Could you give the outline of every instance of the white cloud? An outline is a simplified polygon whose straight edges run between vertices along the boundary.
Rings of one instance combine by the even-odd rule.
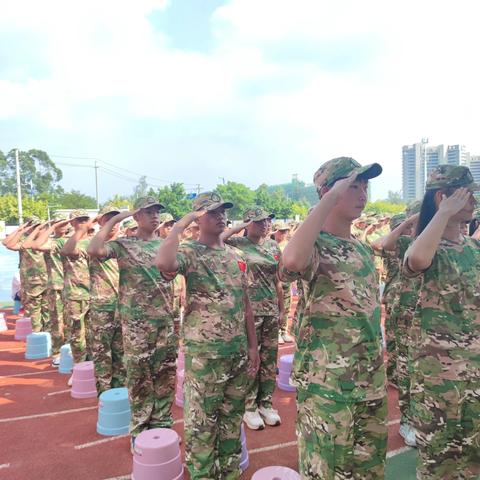
[[[363,162],[378,161],[385,166],[384,180],[375,184],[373,192],[383,196],[388,189],[400,189],[400,146],[428,135],[433,143],[464,143],[475,153],[480,153],[477,124],[480,102],[476,86],[479,74],[476,20],[480,9],[474,1],[453,2],[426,0],[422,2],[347,1],[323,2],[316,0],[232,0],[213,14],[211,23],[216,43],[211,53],[189,52],[175,49],[147,18],[150,12],[167,8],[167,0],[125,2],[109,1],[83,3],[22,1],[2,5],[0,30],[16,41],[8,46],[21,52],[24,63],[10,54],[7,64],[0,66],[0,121],[27,119],[52,133],[84,136],[86,145],[105,140],[123,142],[134,148],[136,139],[125,137],[124,126],[136,120],[147,119],[182,127],[182,121],[190,129],[218,121],[218,137],[233,138],[237,134],[239,143],[251,143],[251,158],[246,158],[239,173],[232,164],[229,178],[253,182],[272,181],[267,172],[275,171],[275,178],[287,180],[293,172],[308,181],[320,162],[340,154],[350,154]],[[131,167],[129,155],[116,157],[117,164]],[[251,168],[258,174],[254,179],[244,172]],[[108,145],[98,145],[99,151],[108,151]],[[212,159],[209,168],[223,160]],[[179,166],[178,180],[185,175]]]

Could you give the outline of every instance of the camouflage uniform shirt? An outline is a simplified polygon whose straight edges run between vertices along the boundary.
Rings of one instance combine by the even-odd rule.
[[[44,257],[46,265],[48,277],[48,281],[47,288],[55,290],[63,290],[64,286],[64,277],[62,259],[58,251],[55,247],[54,251],[44,253]],[[59,239],[53,239],[54,241]]]
[[[119,304],[122,320],[141,323],[150,320],[168,323],[172,321],[173,289],[172,283],[166,281],[153,263],[159,247],[163,240],[159,239],[149,240],[143,240],[136,237],[122,237],[105,243],[106,259],[117,259],[119,271]]]
[[[255,244],[246,237],[233,237],[228,239],[227,243],[241,250],[248,266],[248,294],[252,307],[255,316],[278,316],[278,302],[276,288],[276,275],[281,253],[278,244],[272,240],[266,240],[261,244]]]
[[[117,306],[119,285],[119,272],[117,260],[113,259],[104,260],[95,258],[91,258],[89,263],[91,284],[90,289],[90,300],[97,310],[110,311],[115,311]]]
[[[90,294],[89,258],[86,253],[86,249],[89,243],[88,239],[78,241],[77,246],[79,253],[78,257],[73,257],[61,256],[64,274],[64,298],[67,300],[79,301],[89,300]],[[67,241],[65,238],[55,240],[53,249],[51,251],[51,255],[58,253]]]
[[[480,242],[464,236],[459,244],[442,238],[430,267],[422,273],[412,272],[408,266],[408,250],[405,256],[404,273],[408,276],[420,276],[422,281],[419,291],[417,307],[414,315],[412,337],[412,357],[414,370],[420,371],[426,376],[430,376],[440,380],[456,380],[467,381],[480,379],[480,286],[479,282],[480,262]]]
[[[183,334],[185,350],[187,354],[205,356],[214,358],[219,357],[226,357],[241,351],[246,351],[247,345],[244,298],[247,289],[246,264],[239,251],[228,245],[220,249],[213,249],[197,241],[192,240],[181,245],[177,254],[178,273],[184,275],[186,281],[187,303],[184,319]]]
[[[43,253],[27,248],[20,247],[20,274],[22,289],[29,295],[34,297],[40,295],[45,289],[47,285],[47,269]]]
[[[379,289],[378,277],[374,265],[372,247],[354,238],[344,239],[322,231],[317,238],[308,267],[302,274],[296,274],[281,267],[281,277],[291,281],[301,278],[307,282],[309,292],[300,326],[294,362],[292,381],[300,388],[336,401],[355,402],[382,398],[386,393],[385,387],[386,377],[381,344]]]

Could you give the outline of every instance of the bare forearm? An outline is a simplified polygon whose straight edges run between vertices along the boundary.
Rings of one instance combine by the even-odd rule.
[[[42,231],[31,243],[31,248],[34,249],[40,249],[43,247],[51,246],[50,239],[50,237],[54,230],[54,227],[51,227],[46,230]]]
[[[288,270],[295,272],[300,272],[306,269],[311,256],[316,239],[324,224],[328,216],[330,211],[337,201],[331,196],[326,194],[317,205],[312,212],[298,229],[283,251],[283,263]]]
[[[114,217],[108,221],[91,240],[88,245],[87,250],[88,255],[98,258],[103,258],[106,254],[105,245],[109,237],[112,230],[116,224],[115,217]]]
[[[238,233],[244,229],[245,227],[244,225],[240,225],[240,226],[235,227],[225,230],[221,235],[221,237],[222,241],[226,241],[228,239],[232,236]]]
[[[176,272],[178,269],[178,265],[176,257],[182,234],[186,227],[181,224],[180,225],[176,224],[172,229],[166,239],[162,243],[158,251],[154,262],[158,269],[163,272]]]
[[[62,248],[60,252],[61,255],[69,257],[78,257],[79,253],[77,247],[77,243],[84,237],[84,232],[80,231],[75,231],[73,235],[70,237]]]
[[[282,286],[282,282],[276,282],[277,304],[278,303],[279,312],[282,313],[285,311],[284,298]]]
[[[245,316],[246,328],[248,347],[250,349],[254,349],[254,350],[258,349],[258,343],[257,339],[253,313],[250,302],[245,294],[244,300],[245,304]]]

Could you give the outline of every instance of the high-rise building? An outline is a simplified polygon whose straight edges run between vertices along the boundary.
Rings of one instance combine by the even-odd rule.
[[[425,160],[424,143],[417,143],[412,145],[406,145],[402,147],[402,187],[403,197],[406,202],[417,200],[419,200],[423,197],[425,181]]]
[[[471,155],[469,161],[469,168],[476,183],[480,183],[480,155]]]
[[[465,146],[457,144],[458,145],[449,145],[447,148],[446,159],[446,163],[450,165],[460,165],[467,166],[469,161],[470,154],[467,151]]]
[[[427,179],[433,169],[440,165],[445,163],[444,145],[439,145],[437,146],[426,147],[426,163],[425,161],[426,174],[425,178]]]

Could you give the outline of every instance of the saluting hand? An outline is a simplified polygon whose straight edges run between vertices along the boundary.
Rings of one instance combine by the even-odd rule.
[[[358,170],[354,170],[348,177],[338,180],[333,186],[325,195],[334,198],[336,202],[348,189],[356,179],[358,174]]]
[[[442,195],[442,199],[439,205],[439,211],[444,213],[450,217],[454,215],[463,209],[467,204],[470,199],[472,194],[470,190],[463,187],[458,189],[449,197]]]
[[[138,209],[134,211],[125,211],[121,212],[113,217],[111,218],[116,221],[114,222],[117,223],[118,223],[131,216],[135,215],[138,211]]]
[[[196,211],[190,212],[180,219],[176,224],[177,227],[181,227],[182,229],[186,229],[191,223],[199,218],[204,215],[207,211],[205,210],[200,210]]]

